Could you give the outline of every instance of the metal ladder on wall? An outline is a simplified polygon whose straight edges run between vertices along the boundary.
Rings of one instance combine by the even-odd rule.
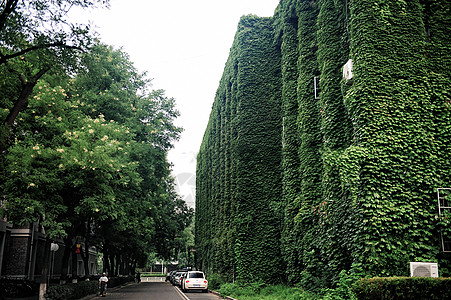
[[[451,188],[438,188],[437,191],[438,208],[439,216],[440,220],[442,218],[442,214],[446,211],[446,212],[451,213]],[[442,231],[441,234],[441,239],[442,251],[445,252],[451,252],[451,236],[445,236]]]

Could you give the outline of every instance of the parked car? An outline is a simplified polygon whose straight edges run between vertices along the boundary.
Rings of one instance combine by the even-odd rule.
[[[192,270],[190,269],[192,268],[185,268],[176,270],[170,272],[169,280],[173,285],[177,285],[175,281],[175,275],[178,273],[185,273]]]
[[[165,282],[170,281],[171,276],[174,271],[170,271],[170,272],[166,274],[165,281]]]
[[[182,285],[181,284],[181,278],[185,272],[183,271],[177,271],[174,276],[173,283],[173,285],[178,286]]]
[[[168,274],[170,274],[169,279],[169,281],[172,285],[173,281],[173,277],[175,273],[175,271],[172,271]]]
[[[182,291],[185,292],[192,290],[200,290],[205,293],[209,292],[208,291],[208,282],[206,278],[204,273],[200,271],[189,271],[183,276],[180,287]]]
[[[173,272],[172,270],[169,281],[171,282],[171,284],[175,285],[175,276],[177,272],[181,272],[181,270],[174,270]]]

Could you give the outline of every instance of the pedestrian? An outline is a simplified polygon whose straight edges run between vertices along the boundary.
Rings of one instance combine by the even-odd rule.
[[[141,274],[139,270],[136,275],[137,282],[140,283],[141,279]]]
[[[99,278],[99,282],[100,294],[102,297],[105,297],[107,284],[108,282],[108,278],[106,277],[106,273],[104,273],[103,272],[102,277]]]

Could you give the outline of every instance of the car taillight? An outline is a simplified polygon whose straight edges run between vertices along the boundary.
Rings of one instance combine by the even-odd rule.
[[[204,283],[207,283],[207,280],[204,280]]]
[[[189,280],[186,280],[186,283],[189,283]]]

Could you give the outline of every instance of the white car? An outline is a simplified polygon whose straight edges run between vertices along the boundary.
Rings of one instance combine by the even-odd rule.
[[[209,292],[208,291],[208,282],[205,277],[204,273],[200,271],[188,271],[182,279],[181,284],[181,288],[183,292],[186,292],[192,290],[200,290],[205,293]]]

